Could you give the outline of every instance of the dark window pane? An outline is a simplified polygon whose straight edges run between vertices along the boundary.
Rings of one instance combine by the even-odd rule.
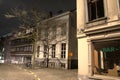
[[[95,20],[95,19],[99,18],[104,17],[104,5],[103,0],[88,0],[88,13],[89,21]]]

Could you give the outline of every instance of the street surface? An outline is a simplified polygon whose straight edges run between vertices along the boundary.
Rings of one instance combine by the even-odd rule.
[[[6,64],[2,65],[4,64],[0,64],[0,80],[34,80],[34,76],[33,76],[29,73],[17,67],[17,66]]]
[[[0,80],[77,80],[77,70],[71,70],[57,69],[43,68],[41,68],[37,69],[39,68],[32,69],[26,68],[22,66],[18,65],[6,64],[0,64]]]

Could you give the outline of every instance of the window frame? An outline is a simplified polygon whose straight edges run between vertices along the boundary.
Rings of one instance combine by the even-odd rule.
[[[47,51],[47,45],[44,45],[44,48],[43,57],[46,57]]]
[[[66,58],[66,43],[62,43],[61,46],[61,58]]]
[[[94,61],[97,61],[95,60],[96,58],[95,58],[95,55],[94,55],[95,53],[94,53],[95,48],[97,45],[94,44],[101,44],[100,46],[102,47],[102,46],[104,46],[104,44],[106,42],[110,43],[111,44],[113,45],[112,43],[116,42],[116,41],[119,41],[120,39],[117,38],[117,39],[112,39],[112,40],[111,39],[107,39],[107,40],[94,40],[91,42],[91,46],[92,46],[91,51],[92,53],[90,54],[92,57],[91,57],[92,58],[91,64],[92,63],[92,70],[93,70],[93,73],[91,75],[101,75],[101,76],[105,76],[104,74],[99,74],[94,72],[94,67],[95,67],[95,65],[93,65],[94,64],[95,64]],[[107,52],[111,52],[111,51],[109,51],[108,47],[105,48],[107,49]],[[100,63],[102,62],[102,60],[100,61],[100,58],[97,58],[97,59],[99,59],[99,61],[98,61]],[[115,78],[115,77],[117,78],[120,77],[120,76],[117,76],[117,77],[116,76],[111,76]],[[101,54],[99,53],[100,52],[100,50],[97,51],[97,54]],[[112,75],[108,75],[108,72],[107,74],[106,77],[108,77]],[[113,69],[115,69],[115,67],[114,64],[112,64],[114,67]],[[110,50],[113,50],[112,47],[110,46],[111,49]],[[99,65],[100,67],[102,67],[102,65]],[[112,69],[109,68],[106,68],[112,70]],[[117,49],[113,49],[117,51]],[[104,64],[104,67],[106,64]],[[98,70],[103,68],[100,68]],[[96,69],[95,69],[96,72]],[[102,43],[102,44],[101,43]],[[106,43],[107,44],[107,43]],[[99,51],[99,52],[98,51]],[[100,56],[99,56],[100,57]],[[110,57],[109,57],[110,58]],[[102,59],[102,58],[101,58]],[[102,71],[101,71],[102,72]]]
[[[55,58],[56,54],[56,45],[54,44],[53,43],[52,48],[51,57],[54,58]]]
[[[85,12],[86,17],[86,22],[87,24],[90,23],[102,20],[105,20],[107,17],[107,6],[106,2],[107,4],[106,0],[103,0],[104,10],[104,16],[99,18],[97,18],[93,20],[89,20],[88,5],[88,0],[86,0],[85,2],[86,8],[85,6],[86,11],[85,9],[86,13]]]
[[[67,31],[67,23],[65,23],[67,22],[63,23],[60,25],[61,29],[61,36],[65,36],[67,33],[66,29]]]
[[[39,45],[37,48],[37,57],[39,57],[40,47]]]

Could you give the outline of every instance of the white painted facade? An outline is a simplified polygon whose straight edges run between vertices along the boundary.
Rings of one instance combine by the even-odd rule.
[[[42,35],[47,32],[44,31],[47,31],[49,40],[48,39],[49,47],[49,67],[54,68],[62,68],[66,69],[77,68],[77,45],[76,32],[76,28],[75,24],[76,26],[75,19],[76,19],[75,16],[75,12],[71,12],[70,11],[63,13],[52,17],[43,21],[43,23],[47,23],[46,28],[47,27],[48,30],[43,30],[43,29],[42,27],[41,32],[41,38],[45,36]],[[42,63],[45,59],[44,54],[44,45],[45,45],[41,39],[38,42],[38,46],[40,46],[39,51],[39,52],[40,53],[36,53],[36,58],[37,61]],[[62,43],[65,43],[66,44],[65,48],[66,46],[65,53],[65,57],[63,58],[61,58],[61,51]],[[52,58],[52,48],[51,48],[54,43],[55,45],[55,56],[56,57]],[[72,58],[69,57],[69,53],[72,52],[73,54]],[[52,30],[55,29],[55,31]],[[39,55],[38,57],[37,54]],[[50,22],[48,23],[46,22]],[[55,38],[54,36],[55,34]],[[44,27],[46,26],[43,26]]]

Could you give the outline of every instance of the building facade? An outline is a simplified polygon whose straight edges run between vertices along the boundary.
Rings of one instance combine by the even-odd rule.
[[[36,60],[42,67],[42,64],[46,61],[44,60],[48,59],[48,67],[55,68],[59,68],[70,69],[77,68],[77,46],[76,29],[76,14],[75,16],[76,12],[74,11],[67,11],[69,12],[62,13],[58,15],[52,17],[43,21],[42,24],[39,25],[42,26],[40,30],[39,29],[40,33],[39,38],[40,36],[40,38],[37,44],[38,44],[38,46],[36,56]]]
[[[81,0],[77,0],[77,29],[78,47],[78,76],[79,80],[97,79],[108,80],[119,80],[120,78],[119,66],[120,66],[119,61],[120,63],[120,0]]]
[[[0,37],[0,63],[4,63],[4,55],[5,57],[4,52],[4,38],[2,37]]]
[[[59,14],[52,17],[44,20],[39,23],[35,29],[33,28],[29,29],[31,28],[23,29],[21,26],[21,29],[17,30],[16,31],[13,35],[11,39],[11,47],[10,51],[11,55],[11,63],[23,64],[24,63],[28,62],[32,62],[33,57],[35,57],[35,65],[41,67],[46,67],[57,68],[72,69],[77,68],[78,64],[77,46],[76,29],[76,11],[74,10],[72,11],[70,11]],[[31,35],[34,33],[37,33],[37,44],[36,48],[35,48],[33,40],[34,36]],[[31,39],[30,36],[32,36],[33,37]],[[33,53],[36,52],[35,54]]]
[[[10,39],[12,35],[13,34],[9,33],[8,34],[1,36],[0,41],[0,58],[1,62],[0,63],[10,63]]]
[[[10,40],[10,48],[11,46],[10,50],[10,54],[11,58],[10,56],[11,62],[11,63],[22,64],[29,62],[31,62],[33,51],[33,42],[32,38],[30,38],[31,33],[32,29],[31,30],[29,29],[25,29],[27,30],[19,29],[21,30],[17,30],[14,34],[13,32],[11,39]]]

